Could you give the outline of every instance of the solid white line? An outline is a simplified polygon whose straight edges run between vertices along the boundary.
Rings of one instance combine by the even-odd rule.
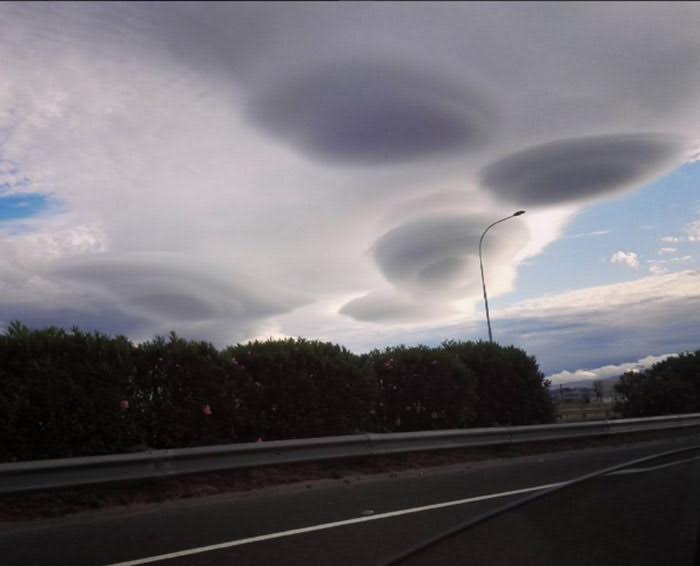
[[[623,469],[613,472],[607,475],[626,475],[640,473],[644,473],[654,471],[665,468],[674,466],[693,461],[700,459],[700,456],[696,456],[696,457],[680,460],[651,467]]]
[[[242,545],[317,531],[405,515],[487,500],[521,494],[560,486],[568,482],[559,482],[515,490],[478,496],[434,504],[355,518],[267,534],[205,546],[123,562],[113,564],[109,566],[135,566],[213,551]]]

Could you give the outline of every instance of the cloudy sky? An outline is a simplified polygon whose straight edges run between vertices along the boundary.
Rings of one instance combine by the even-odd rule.
[[[17,318],[34,327],[52,324],[126,334],[137,341],[170,331],[223,345],[258,337],[302,336],[341,343],[359,353],[378,346],[486,338],[478,259],[478,239],[485,226],[521,208],[528,213],[495,226],[483,243],[495,339],[525,348],[557,382],[602,375],[700,346],[700,7],[696,4],[522,4],[510,3],[254,3],[218,4],[196,3],[2,3],[0,16],[0,324]]]

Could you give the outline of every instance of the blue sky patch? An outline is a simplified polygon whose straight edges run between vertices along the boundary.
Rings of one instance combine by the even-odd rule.
[[[650,275],[649,267],[657,260],[671,272],[698,268],[697,242],[688,242],[684,231],[687,224],[696,219],[700,208],[696,180],[700,174],[700,162],[689,164],[633,193],[591,207],[579,214],[567,228],[564,237],[547,246],[542,253],[520,267],[516,290],[492,301],[495,309],[511,306],[522,300],[594,286],[621,283]],[[610,263],[611,256],[618,251],[633,252],[638,255],[640,266],[633,269],[623,265]],[[661,240],[665,237],[675,237],[680,241],[668,243]],[[662,248],[676,250],[663,253]]]
[[[36,193],[24,194],[15,194],[4,196],[0,192],[0,222],[4,222],[27,219],[38,215],[46,211],[49,205],[49,199],[44,195]]]

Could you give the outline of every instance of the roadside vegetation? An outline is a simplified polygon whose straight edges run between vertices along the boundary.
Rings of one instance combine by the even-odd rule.
[[[641,417],[661,415],[700,412],[700,350],[693,353],[685,353],[655,364],[645,371],[625,373],[615,387],[623,399],[617,405],[616,410],[624,417]]]
[[[125,337],[56,328],[33,329],[14,321],[0,338],[0,462],[117,453],[140,450],[374,432],[395,432],[488,426],[551,423],[556,418],[546,382],[534,358],[519,349],[482,342],[446,342],[436,347],[393,347],[358,356],[335,344],[301,339],[256,341],[219,350],[209,343],[182,339],[174,334],[135,345]]]

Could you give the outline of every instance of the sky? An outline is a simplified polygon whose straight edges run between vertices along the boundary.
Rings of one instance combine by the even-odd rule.
[[[446,339],[487,339],[478,256],[478,238],[489,224],[523,208],[527,213],[495,226],[484,239],[484,265],[495,341],[524,348],[555,383],[602,377],[700,347],[700,11],[696,3],[141,3],[0,3],[0,310],[0,326],[18,319],[33,327],[54,325],[123,334],[139,341],[172,331],[221,346],[256,338],[296,336],[336,342],[358,353],[397,344],[438,344]]]

